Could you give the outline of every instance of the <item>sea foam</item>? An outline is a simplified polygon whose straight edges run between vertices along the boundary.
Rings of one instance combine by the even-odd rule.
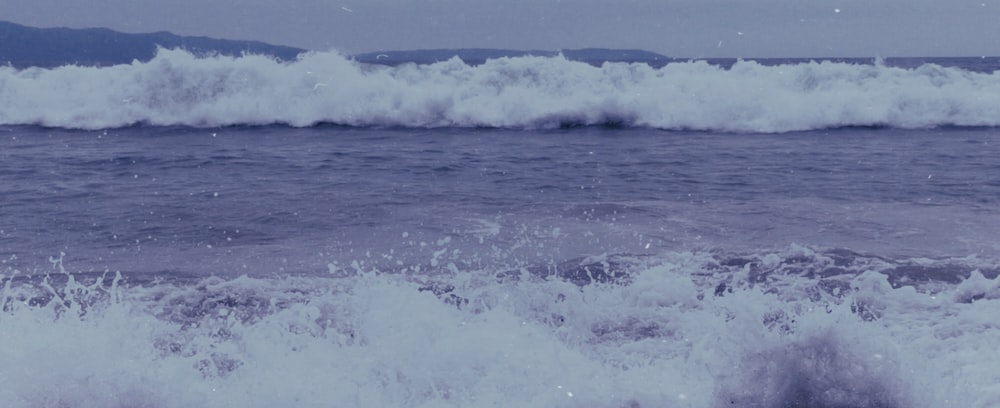
[[[488,270],[465,270],[450,276],[408,276],[363,269],[344,277],[206,278],[190,285],[162,281],[130,282],[127,274],[80,279],[61,271],[44,278],[6,270],[0,315],[0,401],[7,407],[67,406],[88,407],[400,406],[453,407],[506,405],[532,407],[639,407],[662,406],[713,408],[736,406],[781,407],[992,407],[1000,398],[994,382],[999,361],[993,350],[997,299],[986,298],[966,304],[958,294],[996,286],[996,280],[977,275],[967,284],[936,289],[896,285],[884,273],[843,271],[841,275],[807,278],[808,268],[826,269],[836,256],[794,246],[786,250],[731,259],[695,252],[666,253],[633,269],[631,283],[578,285],[562,279],[532,276],[500,281]],[[445,291],[424,290],[428,278],[450,285]],[[857,270],[882,268],[867,262]]]
[[[304,53],[297,61],[283,62],[257,55],[197,57],[183,50],[160,50],[152,61],[105,67],[0,68],[0,124],[86,129],[114,128],[139,124],[202,127],[279,124],[300,127],[324,124],[369,127],[458,127],[545,128],[590,125],[744,132],[779,132],[859,126],[918,128],[945,126],[1000,126],[1000,74],[975,72],[930,64],[912,68],[829,62],[814,62],[772,66],[741,60],[728,69],[704,62],[677,62],[657,69],[641,63],[607,63],[595,66],[558,57],[523,57],[494,59],[473,67],[456,58],[428,65],[405,64],[394,67],[362,64],[334,52]]]

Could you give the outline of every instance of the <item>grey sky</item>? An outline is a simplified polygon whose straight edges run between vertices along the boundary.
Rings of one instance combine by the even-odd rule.
[[[177,34],[256,40],[320,50],[335,49],[348,53],[393,49],[480,47],[489,48],[546,49],[591,47],[640,48],[680,57],[835,56],[963,56],[1000,55],[1000,0],[3,0],[0,4],[0,19],[33,26],[106,27],[127,32],[171,31]]]

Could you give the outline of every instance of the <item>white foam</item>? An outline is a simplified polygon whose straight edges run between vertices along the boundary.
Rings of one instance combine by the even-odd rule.
[[[351,61],[335,53],[311,53],[285,64],[260,56],[198,58],[182,50],[161,50],[151,62],[98,68],[69,66],[49,70],[0,67],[0,124],[92,129],[118,127],[136,124],[200,126],[285,124],[299,127],[325,123],[358,126],[547,128],[570,125],[614,125],[677,129],[773,132],[857,126],[919,128],[939,126],[1000,126],[1000,74],[978,73],[928,64],[914,69],[826,62],[766,67],[754,62],[737,62],[729,71],[703,62],[673,63],[657,70],[643,64],[609,63],[597,67],[556,57],[499,58],[471,67],[456,58],[431,65],[369,66]]]
[[[0,404],[6,407],[65,406],[227,407],[232,406],[452,406],[601,407],[644,406],[717,407],[738,404],[777,407],[793,398],[810,398],[818,406],[992,407],[1000,398],[995,385],[1000,359],[993,349],[997,333],[995,281],[979,276],[931,294],[908,286],[895,288],[885,275],[871,271],[850,278],[847,297],[815,296],[816,280],[793,274],[769,277],[771,284],[752,283],[752,275],[724,272],[712,256],[702,253],[669,253],[639,268],[631,284],[575,286],[572,282],[530,276],[502,283],[486,270],[459,271],[453,276],[404,276],[366,272],[339,278],[229,279],[208,278],[190,287],[166,283],[120,287],[109,278],[90,284],[7,284],[3,290],[4,310],[0,317]],[[761,266],[779,267],[783,259],[808,260],[812,251],[795,245],[785,253],[760,254]],[[420,282],[428,278],[450,286],[435,293]],[[988,294],[969,303],[967,294],[978,291]],[[729,291],[718,292],[718,281],[728,282]]]

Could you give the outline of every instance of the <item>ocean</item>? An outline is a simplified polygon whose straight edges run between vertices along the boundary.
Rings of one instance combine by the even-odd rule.
[[[1000,279],[1000,59],[678,61],[667,64],[576,62],[558,56],[502,58],[471,65],[455,58],[431,64],[365,65],[335,53],[313,53],[285,63],[262,56],[218,57],[162,49],[152,61],[103,67],[0,68],[0,405],[6,407],[610,407],[919,408],[1000,406]]]

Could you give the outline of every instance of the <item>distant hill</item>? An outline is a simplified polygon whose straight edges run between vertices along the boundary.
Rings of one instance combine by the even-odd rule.
[[[263,42],[223,40],[200,37],[184,37],[165,32],[142,34],[127,34],[102,28],[80,29],[56,28],[36,28],[0,21],[0,64],[23,68],[32,66],[52,67],[70,64],[100,66],[130,63],[134,60],[147,61],[153,58],[158,46],[165,48],[183,48],[195,53],[212,53],[235,56],[246,52],[273,56],[282,60],[291,60],[306,50],[290,47],[270,45]]]
[[[642,50],[605,49],[601,48],[571,49],[558,51],[489,49],[471,48],[469,49],[438,49],[403,51],[382,51],[354,55],[355,59],[360,62],[395,66],[400,64],[407,63],[427,64],[447,60],[453,57],[457,56],[468,64],[476,65],[483,64],[486,60],[506,57],[539,56],[549,57],[561,54],[567,59],[598,65],[604,62],[644,62],[654,66],[662,66],[674,60],[664,55]]]
[[[148,61],[154,57],[157,48],[182,48],[197,54],[215,54],[236,56],[246,53],[269,55],[281,60],[292,60],[307,50],[252,41],[240,41],[181,36],[166,32],[139,34],[127,34],[103,28],[75,29],[63,28],[36,28],[0,21],[0,65],[10,65],[16,68],[37,67],[48,68],[65,65],[103,66],[130,63],[135,60]],[[438,49],[403,51],[386,51],[358,54],[351,57],[360,62],[393,66],[405,63],[427,64],[447,60],[455,56],[472,65],[479,65],[489,59],[524,56],[555,56],[561,54],[567,59],[599,65],[604,62],[644,62],[657,67],[672,62],[671,58],[649,51],[593,48],[555,51],[490,49],[470,48],[466,49]]]

